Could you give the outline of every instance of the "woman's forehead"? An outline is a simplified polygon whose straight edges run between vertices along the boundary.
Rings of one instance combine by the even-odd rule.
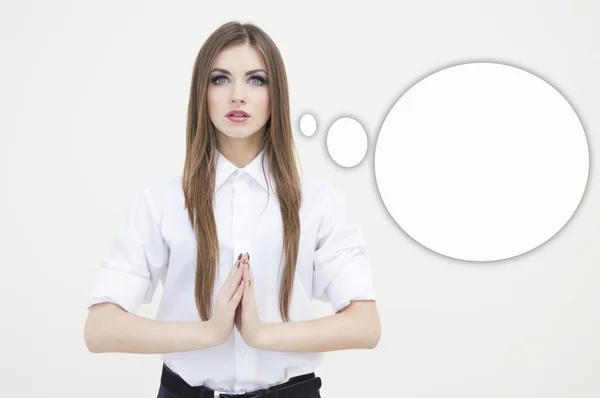
[[[213,62],[211,68],[218,68],[225,69],[234,74],[242,73],[243,74],[249,70],[260,69],[266,69],[264,62],[260,53],[255,47],[247,44],[237,45],[225,48],[218,53]]]

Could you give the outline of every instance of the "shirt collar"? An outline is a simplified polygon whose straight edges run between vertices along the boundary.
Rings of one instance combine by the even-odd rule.
[[[238,170],[241,172],[245,172],[255,179],[264,190],[268,191],[266,180],[262,170],[262,164],[265,153],[264,148],[245,168],[239,168],[231,162],[221,153],[215,148],[216,153],[216,157],[215,161],[216,165],[215,184],[215,191],[217,191],[221,186],[232,174]],[[271,189],[275,189],[269,171],[268,162],[265,162],[265,169],[266,173],[269,177],[269,182]]]

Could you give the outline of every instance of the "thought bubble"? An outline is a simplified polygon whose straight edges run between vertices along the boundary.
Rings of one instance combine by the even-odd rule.
[[[316,130],[316,120],[314,116],[310,114],[306,114],[301,117],[300,122],[300,129],[302,133],[306,136],[313,136]]]
[[[558,91],[539,77],[515,67],[493,63],[469,63],[448,68],[429,75],[410,88],[396,103],[386,117],[377,140],[374,159],[376,182],[385,206],[397,224],[417,242],[436,252],[453,258],[472,261],[491,261],[505,259],[525,253],[541,245],[555,235],[570,220],[581,200],[587,183],[589,168],[589,154],[584,129],[574,110]]]
[[[346,167],[354,167],[362,161],[366,153],[368,144],[366,132],[360,123],[352,118],[346,117],[337,120],[330,126],[327,136],[327,148],[332,159],[341,166]]]

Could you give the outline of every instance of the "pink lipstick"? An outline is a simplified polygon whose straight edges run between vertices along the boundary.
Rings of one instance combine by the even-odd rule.
[[[247,113],[241,110],[231,110],[226,116],[230,121],[234,122],[239,123],[247,121],[250,117],[251,116]]]

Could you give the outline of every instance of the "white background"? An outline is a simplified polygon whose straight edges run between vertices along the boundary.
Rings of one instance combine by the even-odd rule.
[[[372,0],[358,6],[343,2],[304,2],[300,5],[254,2],[18,1],[0,2],[0,134],[1,190],[0,217],[2,280],[0,390],[1,397],[152,397],[157,395],[161,366],[159,355],[90,354],[83,341],[87,297],[103,256],[132,197],[148,184],[179,173],[184,163],[186,112],[193,64],[200,46],[211,32],[226,21],[256,22],[273,38],[282,52],[288,73],[296,142],[304,172],[334,184],[346,194],[351,217],[363,228],[373,269],[383,330],[380,345],[375,350],[328,352],[317,372],[323,379],[323,398],[379,396],[432,398],[593,397],[600,395],[600,294],[599,197],[595,179],[600,121],[599,6],[590,0],[553,2],[521,1],[489,2],[463,1],[405,1],[392,6]],[[389,109],[406,90],[427,75],[448,66],[471,61],[496,61],[530,70],[559,90],[575,109],[585,129],[591,156],[588,186],[577,211],[562,230],[538,249],[508,260],[484,264],[464,262],[439,255],[414,241],[393,222],[376,191],[373,166],[374,141]],[[337,117],[354,116],[367,130],[369,146],[364,162],[349,170],[334,163],[327,153],[325,132]],[[299,132],[299,118],[305,113],[314,113],[318,123],[315,135],[307,138]],[[162,292],[160,286],[152,304],[142,307],[140,315],[153,318]],[[316,304],[324,316],[329,306]]]

